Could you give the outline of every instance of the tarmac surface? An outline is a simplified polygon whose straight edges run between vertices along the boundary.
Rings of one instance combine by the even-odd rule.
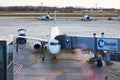
[[[57,60],[51,60],[52,56],[49,52],[48,50],[44,51],[45,55],[45,60],[43,63],[41,60],[40,53],[42,52],[36,53],[34,53],[33,46],[33,45],[35,41],[31,40],[27,40],[27,41],[26,45],[22,45],[20,46],[21,48],[17,51],[19,52],[14,51],[14,80],[104,80],[105,76],[107,75],[109,76],[109,80],[120,80],[120,63],[118,62],[112,62],[115,64],[107,66],[104,62],[103,65],[103,67],[99,68],[95,65],[97,64],[89,64],[85,61],[87,60],[94,55],[85,51],[81,51],[80,49],[70,50],[62,50],[57,56]],[[104,37],[108,37],[119,38],[120,36],[120,21],[109,21],[105,20],[89,21],[81,21],[74,19],[57,19],[57,21],[56,25],[60,28],[60,32],[63,34],[65,34],[75,36],[89,36],[93,37],[93,33],[95,33],[98,35],[96,36],[101,36],[102,31],[103,32],[105,33]],[[0,37],[3,37],[7,35],[5,34],[18,34],[17,30],[21,28],[25,28],[27,30],[26,35],[27,33],[27,36],[49,39],[50,30],[54,25],[53,21],[39,21],[35,19],[31,18],[27,18],[7,17],[0,17]]]

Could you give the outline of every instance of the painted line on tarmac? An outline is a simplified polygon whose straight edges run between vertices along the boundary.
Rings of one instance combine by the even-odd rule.
[[[15,74],[19,74],[19,73],[21,70],[23,66],[24,65],[20,64],[18,69],[16,70]]]
[[[85,66],[89,75],[89,80],[100,80],[98,76],[96,75],[94,70],[91,69],[89,64],[86,62],[85,61]],[[84,55],[82,58],[83,59],[85,59]],[[83,62],[84,62],[84,61],[83,60]]]
[[[14,61],[12,60],[8,66],[7,65],[7,69],[12,65]]]
[[[87,70],[88,68],[89,76],[90,80],[101,80],[99,78],[92,69],[91,69],[89,64],[87,62],[86,65]]]
[[[57,68],[57,72],[64,73],[64,69],[63,68],[59,68],[58,70]]]
[[[89,64],[85,63],[85,66],[89,74],[89,75],[93,75],[93,72],[90,67]]]
[[[15,74],[19,74],[19,73],[21,70],[23,66],[24,65],[17,63],[13,63],[19,66],[16,70],[15,73]]]
[[[42,73],[31,73],[33,72],[29,73],[26,72],[22,73],[22,72],[18,74],[20,75],[33,75],[37,76],[38,74],[38,76],[43,75],[54,75],[63,74],[61,73],[51,72],[49,73],[45,72],[47,73],[40,72]],[[63,75],[69,75],[67,76],[71,75],[69,76],[74,75],[80,75],[77,73],[67,73]]]

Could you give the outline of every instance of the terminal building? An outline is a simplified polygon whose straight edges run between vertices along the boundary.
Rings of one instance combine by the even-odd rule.
[[[6,37],[2,39],[0,39],[0,80],[13,80],[13,38],[11,36],[7,37],[9,36]]]

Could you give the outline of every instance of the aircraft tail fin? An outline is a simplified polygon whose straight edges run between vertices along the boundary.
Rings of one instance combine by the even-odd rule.
[[[54,26],[56,26],[56,10],[54,13],[55,16],[54,17]]]

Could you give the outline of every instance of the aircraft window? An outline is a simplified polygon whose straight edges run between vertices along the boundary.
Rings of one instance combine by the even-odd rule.
[[[58,42],[58,45],[60,45],[60,42]]]
[[[61,43],[57,42],[58,43],[51,42],[50,45],[57,45]]]
[[[51,42],[50,45],[55,45],[55,43],[53,42]]]

